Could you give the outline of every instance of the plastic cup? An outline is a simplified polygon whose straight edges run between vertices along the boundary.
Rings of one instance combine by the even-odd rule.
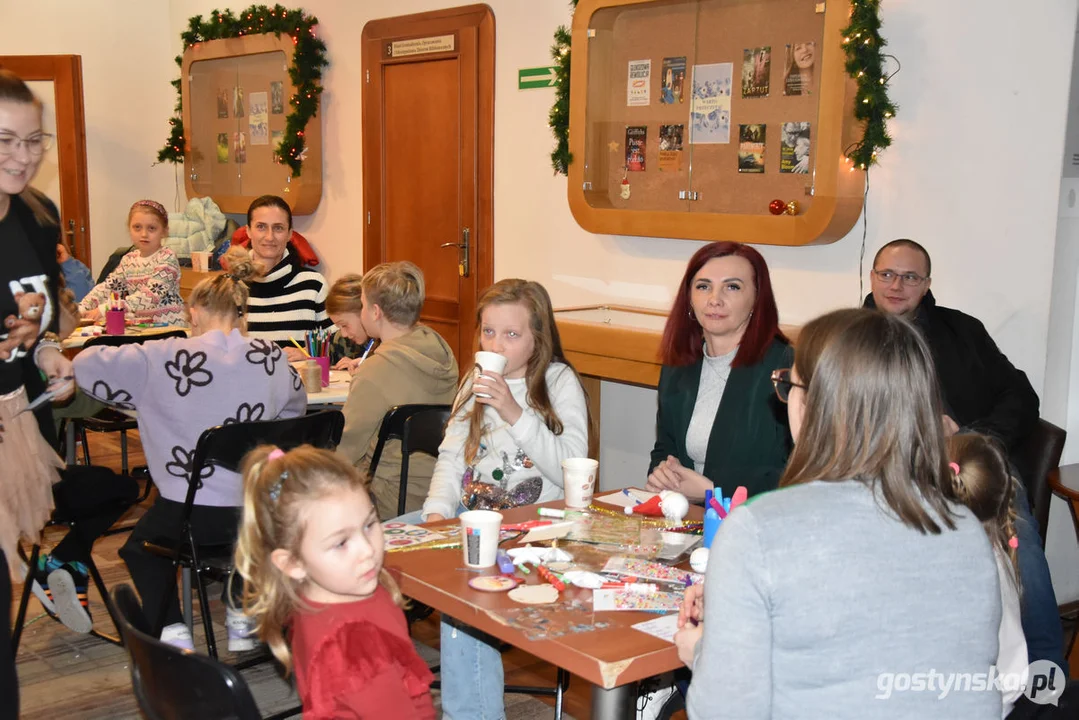
[[[107,310],[105,318],[105,333],[109,335],[125,335],[125,310]]]
[[[329,385],[330,371],[330,359],[326,356],[320,356],[312,358],[319,367],[321,371],[321,381],[322,387],[326,387]]]
[[[503,517],[501,513],[487,510],[464,511],[460,516],[463,562],[467,567],[480,569],[495,566],[501,525]]]
[[[563,481],[566,508],[586,508],[591,504],[598,474],[598,461],[590,458],[567,458],[562,461]]]
[[[478,351],[475,355],[475,363],[478,369],[475,374],[473,380],[481,376],[484,371],[488,371],[501,374],[504,370],[507,363],[507,358],[500,354],[487,351]],[[489,398],[490,395],[483,393],[474,393],[479,397]]]

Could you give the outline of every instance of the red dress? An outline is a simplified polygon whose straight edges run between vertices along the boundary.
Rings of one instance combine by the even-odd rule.
[[[323,604],[306,601],[314,612],[299,611],[292,616],[290,638],[297,683],[305,720],[323,720],[353,718],[391,718],[433,720],[435,715],[429,687],[434,677],[416,651],[409,636],[404,614],[384,588],[380,585],[371,598],[343,604]]]

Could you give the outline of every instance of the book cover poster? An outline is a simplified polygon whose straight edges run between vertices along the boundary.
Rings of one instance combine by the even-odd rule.
[[[686,70],[686,56],[664,58],[662,68],[662,88],[660,100],[662,104],[684,103],[684,89]]]
[[[252,146],[269,144],[268,111],[267,103],[268,97],[266,92],[252,92],[249,97],[249,111],[248,122],[250,137],[250,142]]]
[[[284,96],[283,81],[270,82],[271,114],[284,114]]]
[[[732,63],[693,65],[690,117],[690,132],[689,143],[694,144],[726,144],[730,142],[730,116],[733,67]]]
[[[238,164],[246,163],[246,132],[233,132],[233,149],[234,161]]]
[[[627,106],[648,106],[650,102],[650,83],[651,59],[645,60],[631,60],[628,64],[627,93]]]
[[[645,171],[647,126],[627,126],[626,130],[625,153],[625,164],[628,171]]]
[[[245,116],[244,103],[244,91],[242,87],[233,87],[233,103],[234,109],[233,116],[237,118]]]
[[[788,122],[782,124],[780,163],[780,173],[792,173],[803,174],[809,172],[811,142],[810,137],[810,122]]]
[[[789,96],[798,96],[811,94],[814,78],[815,42],[805,42],[786,45],[786,50],[783,94]]]
[[[671,125],[661,125],[659,132],[659,149],[658,170],[663,171],[679,172],[682,168],[684,124],[673,124]]]
[[[216,146],[217,162],[220,164],[227,164],[229,160],[229,148],[228,133],[218,133]]]
[[[764,173],[764,162],[766,138],[766,124],[740,124],[739,132],[738,171],[742,173]]]
[[[745,49],[743,55],[742,78],[742,98],[748,98],[768,97],[769,93],[769,86],[771,55],[771,50],[770,46]]]
[[[230,101],[228,88],[219,89],[217,95],[217,117],[220,119],[227,119],[229,116],[229,107]]]

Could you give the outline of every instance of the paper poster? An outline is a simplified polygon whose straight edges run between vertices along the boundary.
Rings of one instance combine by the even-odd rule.
[[[793,96],[810,95],[813,87],[815,55],[815,42],[805,42],[786,45],[786,51],[783,95]]]
[[[767,97],[769,93],[769,87],[771,52],[770,46],[745,49],[743,54],[742,81],[742,98],[754,98]]]
[[[684,124],[675,124],[673,125],[661,125],[659,132],[659,152],[658,169],[662,172],[672,171],[677,173],[682,167]]]
[[[766,138],[766,124],[741,124],[739,131],[738,172],[743,173],[764,173],[764,158]]]
[[[684,88],[686,69],[686,57],[671,57],[663,59],[662,79],[662,86],[660,102],[664,104],[684,103]]]
[[[230,103],[229,92],[228,88],[218,89],[217,98],[217,117],[220,119],[227,119],[229,116],[229,105]]]
[[[810,122],[788,122],[781,125],[780,173],[809,173],[811,143],[810,138]]]
[[[645,60],[631,60],[628,64],[627,93],[627,106],[648,106],[650,102],[650,83],[651,59]]]
[[[270,82],[271,114],[284,114],[284,95],[283,82]]]
[[[217,160],[218,164],[227,164],[229,160],[229,148],[228,133],[218,133],[216,146]]]
[[[249,111],[248,123],[250,135],[250,142],[251,146],[269,144],[267,92],[250,93],[249,100]]]
[[[392,550],[444,539],[446,536],[429,529],[396,521],[386,521],[382,526],[387,550]]]
[[[242,87],[233,87],[233,105],[234,109],[233,116],[237,118],[245,116],[244,91]]]
[[[730,117],[733,63],[718,63],[716,64],[694,65],[692,77],[692,92],[690,114],[690,135],[689,142],[693,144],[725,144],[730,142]]]
[[[628,171],[645,171],[647,126],[627,126],[626,130],[625,153],[625,166]]]
[[[283,141],[283,131],[279,130],[273,130],[271,133],[271,145],[275,154],[274,162],[280,165],[281,161],[275,153],[279,153],[281,144]]]
[[[246,163],[246,132],[233,132],[233,150],[234,162],[239,164]]]

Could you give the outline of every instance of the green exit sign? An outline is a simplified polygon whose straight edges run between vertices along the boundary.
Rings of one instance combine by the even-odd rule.
[[[557,83],[556,67],[555,66],[543,67],[525,68],[519,69],[518,76],[518,82],[519,90],[556,87]]]

